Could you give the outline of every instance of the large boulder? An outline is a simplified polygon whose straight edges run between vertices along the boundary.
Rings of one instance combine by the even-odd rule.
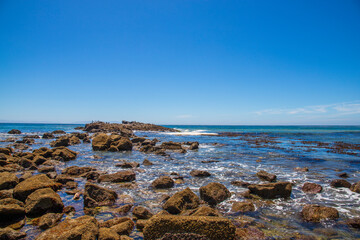
[[[163,206],[163,208],[167,211],[172,214],[179,214],[181,211],[189,209],[195,209],[199,206],[200,202],[200,200],[198,196],[189,189],[191,188],[185,188],[187,189],[178,192],[168,199]]]
[[[66,147],[70,145],[74,145],[79,144],[81,143],[79,138],[78,137],[71,134],[66,135],[62,136],[55,140],[51,142],[50,141],[50,146],[53,147],[59,147],[63,146]]]
[[[52,139],[56,137],[51,133],[44,133],[42,137],[44,139]]]
[[[120,240],[120,237],[115,231],[108,228],[100,228],[99,231],[99,235],[98,240]]]
[[[180,234],[185,233],[194,234],[198,234],[205,237],[210,240],[215,240],[224,239],[231,240],[235,238],[235,233],[236,227],[232,224],[230,220],[223,218],[215,217],[193,216],[181,216],[163,215],[159,215],[151,218],[147,223],[143,231],[145,239],[150,240],[155,240],[163,237],[167,233],[175,233]]]
[[[156,189],[161,189],[172,188],[174,185],[174,181],[171,177],[167,176],[161,176],[152,182],[152,187]]]
[[[104,133],[100,133],[93,138],[92,143],[92,147],[94,151],[103,151],[107,150],[110,146],[111,141],[110,137],[106,134]]]
[[[211,205],[215,205],[229,198],[230,198],[231,194],[229,190],[222,184],[214,182],[210,183],[205,186],[202,186],[200,189],[200,197],[209,204]]]
[[[170,142],[163,142],[160,147],[167,150],[183,150],[181,143],[169,141]]]
[[[324,207],[322,206],[309,204],[304,207],[301,212],[302,217],[305,221],[312,222],[319,222],[322,220],[334,220],[338,218],[339,218],[339,214],[337,210],[335,208],[329,207]]]
[[[285,198],[289,198],[291,194],[292,188],[292,186],[290,182],[278,182],[278,183],[258,184],[253,184],[248,186],[249,191],[250,189],[250,194],[254,194],[261,197],[262,198],[266,199]]]
[[[84,207],[94,207],[110,205],[114,204],[117,198],[117,194],[113,191],[99,186],[91,183],[86,183],[84,193],[84,198],[83,196],[84,202]]]
[[[29,195],[25,203],[25,210],[27,215],[30,216],[37,216],[42,215],[49,212],[62,212],[64,206],[62,201],[59,195],[50,188],[42,188],[44,189],[39,189]]]
[[[110,229],[120,235],[131,235],[129,234],[133,231],[135,224],[132,220],[128,220],[110,227]]]
[[[114,183],[123,182],[130,182],[135,180],[135,172],[131,171],[119,171],[119,172],[111,174],[105,174],[100,176],[98,180],[100,182],[116,182]]]
[[[93,217],[87,215],[74,219],[68,219],[49,229],[40,234],[37,240],[73,240],[77,239],[86,240],[96,240],[99,233],[99,229],[97,220]]]
[[[6,189],[10,189],[15,187],[19,182],[19,180],[15,174],[14,173],[4,172],[0,172],[0,190]]]
[[[22,201],[25,201],[28,196],[35,191],[39,189],[46,188],[50,188],[56,191],[60,188],[61,188],[62,184],[58,183],[55,182],[43,174],[39,174],[26,179],[18,184],[14,189],[13,195],[15,196],[13,197]]]
[[[275,182],[277,177],[276,175],[268,173],[268,172],[262,170],[257,173],[256,174],[257,177],[262,180],[271,182]]]

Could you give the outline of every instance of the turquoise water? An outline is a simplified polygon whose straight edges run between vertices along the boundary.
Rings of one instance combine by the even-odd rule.
[[[360,144],[360,126],[201,126],[174,125],[170,126],[181,130],[180,134],[152,132],[135,132],[139,136],[146,136],[151,139],[156,138],[162,141],[174,141],[178,142],[197,141],[201,144],[198,151],[189,151],[185,154],[175,153],[170,153],[170,157],[166,157],[143,153],[138,151],[126,152],[93,152],[90,144],[81,144],[68,147],[80,153],[76,159],[56,166],[58,174],[66,167],[74,165],[81,166],[92,166],[101,171],[112,173],[120,170],[114,165],[121,159],[141,163],[146,158],[153,162],[154,166],[141,166],[136,171],[136,181],[137,187],[133,189],[122,188],[117,184],[104,184],[105,187],[111,188],[120,194],[129,196],[135,204],[147,207],[155,213],[162,209],[159,200],[163,194],[172,194],[189,186],[198,195],[200,187],[210,182],[221,182],[233,193],[231,198],[218,205],[217,209],[226,217],[233,219],[239,216],[231,212],[231,204],[235,201],[245,201],[241,195],[246,189],[230,185],[231,181],[239,180],[254,183],[262,183],[255,175],[260,169],[276,174],[279,181],[289,181],[294,183],[293,191],[290,200],[275,200],[273,204],[267,205],[256,204],[256,212],[244,214],[255,219],[257,223],[264,224],[264,229],[276,229],[272,236],[276,238],[284,237],[298,232],[304,234],[327,239],[325,235],[315,231],[316,229],[335,230],[335,239],[354,239],[360,237],[359,232],[343,224],[347,219],[360,216],[360,195],[344,188],[337,189],[330,187],[330,182],[334,179],[338,179],[339,172],[347,172],[350,177],[346,180],[352,183],[360,181],[360,150],[354,150],[344,153],[333,152],[326,148],[317,147],[314,141],[332,144],[341,141],[348,143]],[[83,125],[77,124],[0,124],[0,141],[9,137],[16,137],[20,138],[28,134],[40,134],[57,130],[63,130],[69,133],[74,132],[74,128]],[[303,206],[310,203],[335,207],[340,213],[340,219],[336,221],[317,223],[304,223],[299,214]],[[171,172],[176,172],[184,177],[184,183],[177,183],[173,189],[162,191],[155,191],[148,186],[153,180],[162,175],[167,175]],[[305,194],[300,190],[304,182],[314,182],[320,184],[324,189],[322,193],[314,195]],[[75,201],[61,189],[59,193],[66,205],[73,205],[77,211],[76,216],[83,215],[82,200]],[[211,172],[211,177],[198,179],[190,176],[189,172],[194,169],[205,170]],[[35,144],[30,146],[29,151],[44,146],[49,147],[50,139],[35,139]],[[116,216],[111,207],[95,216],[99,219],[106,219]],[[34,239],[39,232],[37,228],[28,223],[24,228],[30,235],[29,239]],[[24,133],[18,136],[6,134],[12,128],[20,130]],[[294,167],[309,167],[309,172],[294,172]],[[130,235],[136,239],[143,239],[140,232],[136,230]],[[253,141],[259,139],[268,139],[271,141],[257,145]],[[77,179],[80,190],[84,185],[84,179]],[[0,146],[6,146],[12,143],[0,142]],[[210,160],[218,161],[211,163],[202,163]],[[114,208],[118,207],[124,203],[117,203]],[[101,159],[95,159],[94,155],[98,155]]]

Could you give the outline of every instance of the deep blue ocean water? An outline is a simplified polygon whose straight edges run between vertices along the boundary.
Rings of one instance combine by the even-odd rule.
[[[181,131],[180,133],[142,132],[136,132],[136,135],[159,139],[161,141],[174,141],[178,142],[197,141],[201,144],[198,151],[189,151],[185,154],[171,153],[169,158],[135,151],[131,152],[93,152],[90,144],[81,144],[68,147],[80,153],[76,160],[60,164],[57,168],[58,173],[66,167],[74,165],[95,167],[100,171],[115,172],[120,170],[114,165],[121,160],[134,161],[141,163],[146,158],[155,163],[153,166],[140,166],[136,173],[137,189],[125,189],[116,184],[106,184],[105,186],[113,189],[122,195],[126,195],[136,205],[146,206],[154,212],[160,211],[159,198],[164,194],[172,194],[189,186],[197,195],[201,186],[214,181],[223,183],[233,194],[231,198],[218,205],[218,209],[225,217],[236,218],[240,216],[231,212],[231,204],[235,201],[245,201],[241,194],[247,189],[230,185],[231,181],[240,180],[255,183],[262,183],[255,175],[259,170],[264,170],[277,175],[279,181],[290,181],[294,183],[291,199],[285,200],[275,200],[273,204],[265,205],[256,205],[256,211],[245,215],[254,219],[259,223],[264,224],[266,229],[274,229],[273,237],[281,237],[297,232],[318,237],[325,237],[315,229],[331,229],[336,231],[336,239],[352,239],[360,237],[359,232],[347,227],[343,222],[350,218],[360,217],[360,195],[345,188],[330,188],[330,182],[338,177],[338,173],[345,172],[350,176],[346,180],[352,183],[360,181],[360,151],[353,150],[344,154],[317,147],[313,141],[331,144],[338,142],[344,142],[354,144],[360,144],[360,126],[222,126],[168,125]],[[20,138],[28,134],[36,134],[40,135],[55,130],[63,130],[68,133],[76,131],[75,127],[84,125],[78,124],[0,124],[0,140],[12,137]],[[308,203],[324,205],[334,207],[341,213],[339,221],[326,222],[315,224],[304,223],[299,215],[303,206]],[[173,189],[162,191],[155,191],[149,187],[150,183],[161,175],[167,175],[171,172],[176,172],[184,177],[184,183],[177,183]],[[323,192],[315,195],[302,193],[301,186],[306,182],[314,182],[320,184],[323,188]],[[76,217],[84,214],[82,210],[82,200],[74,201],[70,195],[59,191],[65,205],[74,205],[77,211]],[[188,173],[195,168],[211,172],[211,178],[193,178]],[[48,147],[51,140],[43,139],[35,139],[35,143],[28,151],[44,146]],[[28,223],[24,228],[30,235],[29,239],[33,239],[40,231]],[[113,217],[113,213],[110,208],[95,216],[99,219],[107,219]],[[18,136],[6,134],[10,129],[18,129],[24,133]],[[271,139],[270,143],[254,144],[253,140],[265,138]],[[294,167],[308,167],[310,172],[300,172],[294,171]],[[135,239],[142,239],[141,234],[136,230],[132,235]],[[78,181],[80,189],[84,186],[84,182],[80,178]],[[0,142],[0,146],[6,146],[12,143]],[[209,160],[218,161],[211,163],[202,163]],[[98,155],[101,159],[95,159],[94,155]],[[125,203],[120,201],[115,207]]]

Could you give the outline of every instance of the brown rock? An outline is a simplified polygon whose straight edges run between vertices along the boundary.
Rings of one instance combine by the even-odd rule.
[[[113,226],[109,228],[112,230],[116,232],[117,234],[122,235],[131,235],[129,234],[133,231],[135,224],[133,221],[129,220]]]
[[[292,188],[292,186],[290,182],[278,182],[278,183],[258,184],[253,184],[248,186],[248,190],[249,189],[251,194],[254,194],[259,196],[265,199],[284,198],[289,198],[291,194]]]
[[[163,237],[158,239],[159,240],[176,240],[180,239],[193,240],[210,240],[205,235],[201,235],[193,233],[165,233]]]
[[[356,183],[355,183],[351,186],[350,190],[354,192],[360,193],[360,181]]]
[[[184,210],[190,209],[194,209],[198,207],[200,203],[200,200],[197,195],[193,193],[190,189],[191,188],[187,188],[184,190],[180,191],[176,193],[166,201],[163,207],[165,210],[172,214],[177,214]]]
[[[194,216],[215,216],[219,217],[221,215],[216,210],[208,206],[202,206],[194,210],[190,210],[192,211],[189,213],[189,215]]]
[[[66,132],[62,130],[55,130],[51,133],[54,134],[66,134]]]
[[[114,204],[114,203],[117,198],[117,194],[113,191],[109,189],[103,188],[94,184],[90,183],[86,183],[85,187],[84,198],[84,207],[94,207],[110,205]]]
[[[99,235],[98,240],[120,240],[120,237],[115,231],[108,228],[100,228],[99,231]]]
[[[13,130],[8,131],[8,134],[21,134],[21,131],[16,129],[11,129]]]
[[[145,166],[149,166],[153,165],[153,163],[147,159],[145,159],[142,164]]]
[[[191,176],[196,177],[208,177],[212,175],[209,173],[209,172],[201,170],[192,170],[190,173]]]
[[[58,148],[54,148],[52,153],[52,157],[55,159],[63,161],[67,161],[74,160],[76,158],[77,154],[76,152],[69,149],[65,147],[56,147]]]
[[[306,182],[303,186],[302,189],[303,192],[310,193],[320,193],[322,190],[322,186],[320,185],[319,184]]]
[[[235,212],[248,212],[255,211],[255,207],[253,203],[249,202],[237,202],[233,203],[232,207],[232,211]]]
[[[25,210],[23,205],[21,202],[14,199],[8,198],[4,199],[3,198],[0,202],[0,222],[7,221],[12,222],[12,221],[17,219],[22,218],[25,216]]]
[[[189,150],[195,150],[199,149],[199,143],[198,142],[194,142],[190,145]]]
[[[301,212],[302,217],[305,221],[312,222],[319,222],[322,220],[334,220],[340,217],[338,212],[335,208],[329,207],[324,207],[317,205],[313,205],[309,204],[304,207]]]
[[[39,173],[43,173],[54,172],[56,171],[54,166],[42,166],[44,167],[39,167],[38,170]]]
[[[131,209],[133,206],[133,204],[128,204],[124,205],[118,208],[117,211],[119,214],[124,215],[128,213]]]
[[[347,225],[348,225],[353,228],[359,229],[360,227],[360,218],[352,218],[354,219],[350,219],[346,221]]]
[[[210,240],[214,240],[225,239],[231,240],[235,238],[235,227],[228,219],[216,217],[190,216],[182,216],[162,215],[158,215],[150,219],[143,230],[144,238],[148,240],[154,240],[158,239],[162,237],[167,233],[175,233],[180,234],[184,233],[193,234],[198,234],[204,236]]]
[[[205,186],[203,186],[199,189],[200,191],[200,197],[209,204],[211,205],[215,205],[229,198],[230,198],[231,194],[227,188],[223,185],[219,183],[213,182]]]
[[[90,167],[86,167],[70,166],[72,167],[68,167],[62,171],[62,174],[66,175],[75,176],[79,176],[85,173],[96,170],[95,168]]]
[[[127,168],[135,168],[140,166],[140,164],[136,162],[127,162],[125,161],[121,163],[115,165],[116,167]]]
[[[38,225],[39,228],[44,230],[54,226],[59,222],[60,222],[61,218],[63,217],[63,213],[48,213],[40,217]]]
[[[231,183],[232,185],[246,188],[250,185],[252,185],[250,183],[242,181],[232,181]]]
[[[56,137],[51,133],[44,133],[42,137],[44,139],[52,139]]]
[[[92,143],[92,147],[94,151],[102,151],[107,150],[110,146],[111,141],[110,137],[106,134],[104,133],[100,133],[95,137],[93,138]]]
[[[4,228],[0,228],[0,239],[7,240],[17,240],[24,239],[26,237],[26,233],[14,230],[12,228],[8,227]]]
[[[172,188],[174,185],[174,181],[171,177],[165,176],[161,176],[152,182],[152,184],[151,184],[153,188],[160,189]]]
[[[335,179],[337,180],[333,180],[330,184],[332,187],[337,188],[343,187],[347,188],[351,188],[351,184],[347,181],[343,179]]]
[[[136,206],[138,207],[134,207],[132,214],[138,219],[148,219],[152,217],[153,215],[149,210],[144,207],[140,206]]]
[[[256,175],[259,179],[271,182],[275,182],[277,177],[276,176],[276,175],[268,173],[268,172],[262,170],[257,173],[256,174]]]
[[[117,218],[113,218],[104,222],[100,222],[99,224],[99,227],[104,228],[109,228],[118,224],[128,221],[132,220],[131,219],[127,217],[115,217]]]
[[[42,188],[44,189],[39,189],[30,194],[27,198],[25,204],[25,210],[27,215],[32,216],[38,216],[48,212],[55,212],[61,213],[63,210],[64,205],[63,204],[61,199],[59,195],[56,193],[50,188]]]
[[[15,187],[19,182],[19,180],[14,173],[4,172],[0,172],[0,190],[6,189],[10,189]]]
[[[113,174],[109,174],[101,175],[98,180],[100,182],[130,182],[135,180],[135,172],[131,171],[121,171]]]
[[[181,143],[178,143],[170,141],[168,142],[163,142],[160,147],[167,150],[183,150],[182,145],[181,147]]]
[[[121,139],[115,142],[111,143],[114,146],[119,150],[117,151],[131,151],[132,149],[132,142],[130,141],[131,140],[125,137],[122,137]]]

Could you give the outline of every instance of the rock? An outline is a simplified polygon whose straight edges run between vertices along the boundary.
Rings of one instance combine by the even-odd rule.
[[[141,143],[145,141],[147,139],[143,137],[136,137],[131,139],[132,143]]]
[[[235,212],[250,212],[255,211],[255,207],[253,203],[249,202],[237,202],[233,203],[232,207],[232,211]]]
[[[77,239],[86,240],[96,240],[99,233],[98,223],[94,217],[88,216],[87,215],[74,219],[67,219],[55,226],[43,232],[38,236],[37,240],[73,240]]]
[[[262,170],[257,173],[256,174],[256,175],[259,179],[271,182],[275,182],[277,177],[276,176],[276,175],[268,173],[268,172]]]
[[[200,200],[197,195],[190,190],[190,188],[186,188],[185,190],[180,191],[176,193],[166,201],[163,207],[164,209],[165,210],[172,214],[177,214],[184,210],[191,209],[195,209],[199,206],[200,202]]]
[[[13,129],[9,131],[8,134],[21,134],[21,131],[16,129]]]
[[[343,178],[347,178],[350,176],[345,172],[343,173],[338,174],[339,177]]]
[[[310,193],[320,193],[322,190],[322,186],[320,185],[319,184],[306,182],[303,186],[302,189],[303,192]]]
[[[23,218],[25,215],[25,210],[23,204],[21,202],[11,198],[7,198],[0,200],[0,219],[1,225],[3,225],[3,221],[10,222],[14,222],[12,221],[17,220]]]
[[[127,162],[125,161],[121,163],[115,165],[116,167],[127,168],[135,168],[140,166],[140,164],[136,162]]]
[[[13,189],[8,189],[10,190],[0,190],[0,200],[2,199],[9,198],[13,198]]]
[[[56,137],[51,133],[44,133],[42,137],[44,139],[52,139]]]
[[[10,148],[0,148],[0,153],[2,153],[6,155],[9,155],[14,151]]]
[[[46,188],[50,188],[56,191],[60,188],[61,188],[61,184],[55,182],[43,174],[39,174],[31,177],[19,183],[14,189],[14,198],[24,201],[30,194],[39,189]]]
[[[92,147],[94,151],[102,151],[107,150],[110,146],[111,141],[110,137],[106,134],[104,133],[100,133],[102,134],[99,134],[95,137],[93,138],[92,143]]]
[[[72,206],[67,206],[63,208],[63,213],[68,214],[73,213],[71,212],[76,212],[75,208]]]
[[[56,147],[58,148],[54,148],[52,153],[52,157],[58,160],[64,161],[68,161],[73,160],[76,158],[77,154],[76,152],[69,149],[65,147]]]
[[[99,235],[98,240],[120,240],[120,237],[115,231],[108,228],[100,228],[99,231]]]
[[[101,133],[94,137],[94,138],[92,142],[92,147],[94,151],[119,151],[132,150],[132,143],[127,137],[123,137],[120,135],[112,135],[110,136],[106,134],[102,133]]]
[[[117,211],[120,215],[124,215],[128,213],[131,209],[133,206],[133,204],[128,204],[124,205],[118,208]]]
[[[353,228],[359,229],[360,227],[360,219],[359,217],[357,218],[350,219],[346,221],[346,224]]]
[[[66,189],[76,189],[78,187],[78,183],[74,181],[70,181],[66,183],[65,186]]]
[[[212,175],[209,173],[209,172],[201,170],[192,170],[190,173],[191,176],[196,177],[208,177]]]
[[[176,240],[180,239],[191,240],[210,240],[205,235],[201,235],[192,233],[165,233],[163,237],[158,239],[159,240]]]
[[[51,133],[53,134],[66,134],[66,132],[62,130],[56,130]]]
[[[12,228],[8,227],[4,228],[0,228],[0,239],[3,240],[13,240],[24,239],[26,237],[26,233],[14,230]]]
[[[189,150],[195,150],[199,149],[199,143],[198,142],[194,142],[190,145]]]
[[[122,235],[131,235],[129,234],[133,231],[135,224],[133,221],[129,220],[115,225],[109,228],[112,230],[116,232],[117,234]]]
[[[147,220],[142,219],[138,219],[136,222],[136,229],[137,229],[142,232],[142,231],[145,226],[147,222]]]
[[[65,168],[62,172],[62,174],[66,175],[75,176],[77,177],[82,175],[88,172],[96,170],[95,168],[89,167],[84,167],[73,166]]]
[[[70,138],[67,136],[61,136],[61,137],[51,142],[50,141],[50,146],[53,147],[62,147],[60,146],[66,147],[70,145],[71,145],[70,142]]]
[[[339,214],[337,210],[335,208],[329,207],[325,207],[317,205],[308,204],[302,209],[301,213],[302,217],[305,221],[312,222],[319,222],[322,220],[334,220],[338,218],[339,218]]]
[[[200,195],[201,199],[205,201],[209,204],[211,205],[215,205],[229,198],[230,198],[231,194],[227,188],[222,184],[214,182],[210,183],[205,186],[200,187]]]
[[[360,181],[358,182],[351,185],[353,186],[351,186],[350,190],[354,192],[360,193]]]
[[[86,183],[85,185],[84,198],[84,207],[94,207],[110,205],[114,204],[114,203],[117,198],[117,193],[109,189],[104,188],[91,183]]]
[[[143,163],[141,164],[145,166],[149,166],[153,165],[153,163],[147,159],[144,159]]]
[[[343,179],[335,179],[337,180],[333,180],[330,184],[332,187],[337,188],[343,187],[347,188],[351,188],[351,184],[347,181]]]
[[[100,222],[99,224],[99,227],[104,228],[109,228],[118,224],[128,221],[132,220],[131,219],[127,217],[115,217],[117,218],[113,218],[104,222]]]
[[[38,225],[39,228],[44,230],[54,226],[62,219],[63,215],[63,213],[48,213],[40,217]]]
[[[19,180],[14,173],[4,172],[0,172],[0,190],[6,189],[10,189],[15,187],[19,182]]]
[[[50,188],[42,188],[44,189],[39,189],[29,195],[26,200],[25,205],[25,210],[27,215],[32,216],[38,216],[48,212],[62,213],[64,205],[59,195]]]
[[[116,182],[114,183],[123,182],[130,182],[135,180],[135,172],[131,171],[120,171],[118,172],[113,174],[109,174],[101,175],[98,180],[100,182]]]
[[[160,147],[167,150],[183,150],[182,145],[181,147],[181,143],[179,143],[170,141],[168,142],[163,142]]]
[[[39,173],[43,173],[54,172],[56,171],[54,166],[42,166],[44,167],[39,167],[38,170]]]
[[[218,212],[214,209],[210,207],[206,206],[202,206],[198,208],[190,211],[189,214],[189,215],[194,216],[215,216],[219,217],[220,216]]]
[[[66,184],[68,182],[73,182],[74,180],[75,179],[64,174],[59,174],[61,175],[57,175],[55,179],[55,181],[62,184]]]
[[[144,207],[140,206],[136,206],[138,207],[134,207],[132,214],[138,219],[148,219],[152,217],[153,215],[149,210]]]
[[[174,181],[171,177],[165,176],[161,176],[152,182],[152,187],[156,189],[161,189],[172,188],[174,185]]]
[[[111,145],[115,146],[118,150],[119,151],[131,151],[132,149],[132,142],[127,138],[124,137],[119,140],[115,142],[111,143]]]
[[[292,188],[292,186],[290,182],[278,182],[278,183],[258,184],[253,184],[248,186],[249,191],[250,189],[250,194],[254,194],[262,198],[266,199],[285,198],[289,198],[291,194]]]
[[[92,171],[88,172],[82,175],[82,177],[86,178],[88,180],[96,180],[100,177],[100,173],[95,171]]]
[[[246,188],[250,185],[252,184],[247,182],[241,181],[232,181],[231,183],[232,185]]]
[[[175,233],[180,234],[184,233],[191,234],[198,234],[205,237],[210,240],[228,239],[230,240],[235,238],[235,227],[230,220],[223,218],[216,217],[188,216],[157,215],[150,219],[143,230],[144,238],[148,240],[154,240],[158,239],[162,237],[167,233]]]

